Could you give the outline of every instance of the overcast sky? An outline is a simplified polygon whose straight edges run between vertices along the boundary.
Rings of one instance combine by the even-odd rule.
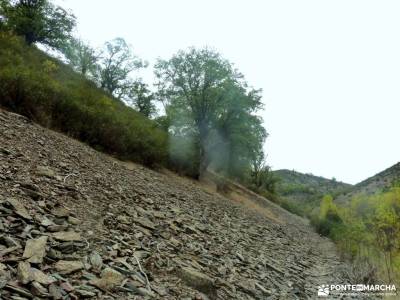
[[[94,46],[116,37],[123,37],[133,46],[135,53],[153,63],[157,57],[168,58],[179,49],[195,46],[211,46],[232,62],[244,74],[251,85],[263,89],[265,109],[262,113],[269,136],[265,145],[269,163],[274,169],[287,168],[352,183],[358,182],[400,161],[399,117],[400,104],[400,1],[336,0],[327,1],[317,0],[270,1],[262,0],[95,0],[57,0],[61,5],[71,9],[77,17],[79,35]]]

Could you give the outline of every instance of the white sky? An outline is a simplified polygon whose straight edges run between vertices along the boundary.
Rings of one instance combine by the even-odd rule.
[[[168,58],[178,50],[193,46],[211,46],[232,62],[246,77],[249,83],[264,90],[265,110],[262,114],[270,136],[265,146],[269,164],[275,169],[286,168],[306,172],[351,183],[356,183],[400,161],[399,117],[400,101],[400,1],[336,0],[327,1],[319,0],[266,1],[260,0],[96,0],[57,0],[63,7],[70,8],[78,18],[78,34],[94,46],[117,37],[124,37],[134,48],[135,53],[152,63],[157,57]]]

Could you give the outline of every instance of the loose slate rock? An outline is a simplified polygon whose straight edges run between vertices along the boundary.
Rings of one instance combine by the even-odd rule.
[[[49,168],[44,166],[38,166],[36,170],[36,173],[37,175],[51,178],[55,177],[55,172]]]
[[[123,224],[129,225],[130,223],[131,225],[131,222],[127,216],[126,216],[121,215],[117,217],[117,221]]]
[[[68,218],[68,222],[73,225],[77,225],[81,224],[81,220],[78,219],[74,217],[70,216]]]
[[[177,271],[179,277],[189,285],[201,292],[203,292],[207,294],[211,294],[215,293],[215,289],[213,280],[208,276],[192,268],[186,267],[181,268]]]
[[[153,230],[155,229],[155,224],[148,219],[144,218],[138,218],[134,220],[136,221],[135,222],[139,223],[141,225],[146,228]]]
[[[100,279],[94,279],[89,282],[92,285],[99,288],[104,291],[109,291],[116,287],[117,285],[121,284],[124,278],[124,276],[120,273],[111,268],[107,268],[102,271]]]
[[[47,275],[40,270],[39,270],[35,268],[31,268],[30,271],[32,280],[44,285],[49,285],[55,282],[56,280],[52,277]]]
[[[46,245],[48,237],[47,236],[43,236],[36,239],[32,239],[27,241],[23,255],[23,258],[28,258],[27,262],[36,263],[42,263],[46,252]]]
[[[103,262],[101,257],[98,252],[94,251],[90,256],[89,260],[94,270],[98,271],[101,270],[102,266],[103,266]]]
[[[54,284],[51,284],[49,287],[49,293],[53,300],[59,300],[63,298],[63,296],[62,292],[60,288]]]
[[[12,205],[15,210],[16,214],[26,219],[30,220],[32,219],[30,215],[23,204],[18,200],[14,198],[8,198],[7,201],[10,205]]]
[[[81,241],[82,239],[80,234],[76,232],[70,231],[65,231],[61,232],[56,232],[51,235],[57,240],[69,242],[67,241]]]
[[[50,296],[49,295],[47,289],[44,287],[39,283],[34,281],[33,283],[32,281],[32,286],[31,291],[33,295],[37,296],[42,298]]]
[[[55,265],[55,269],[62,274],[68,274],[73,273],[80,270],[84,268],[84,266],[82,262],[78,261],[69,261],[59,260]]]
[[[18,266],[17,271],[18,280],[23,284],[27,284],[31,281],[30,264],[27,262],[19,262]]]
[[[56,216],[56,217],[63,218],[63,217],[65,218],[69,216],[70,212],[69,210],[63,207],[59,207],[55,208],[52,212],[52,214]]]

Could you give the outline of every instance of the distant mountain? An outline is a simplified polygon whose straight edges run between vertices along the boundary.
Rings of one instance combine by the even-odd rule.
[[[327,194],[330,194],[335,197],[343,195],[352,190],[352,185],[338,181],[310,174],[306,174],[291,170],[282,169],[284,170],[280,170],[274,171],[275,176],[279,178],[279,182],[277,184],[277,193],[282,202],[281,205],[291,211],[306,216],[313,210],[318,207],[323,196]]]
[[[368,195],[374,194],[374,193],[388,189],[397,183],[400,183],[400,162],[394,165],[375,175],[353,186],[349,192],[344,195],[341,195],[334,200],[341,204],[346,203],[351,200],[354,196],[359,194]]]

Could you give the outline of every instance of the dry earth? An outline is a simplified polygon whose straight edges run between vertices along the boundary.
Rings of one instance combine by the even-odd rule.
[[[134,164],[126,165],[61,134],[43,128],[18,115],[0,110],[0,291],[2,299],[24,299],[39,298],[62,299],[238,299],[317,299],[317,286],[321,284],[346,283],[344,264],[340,262],[333,244],[312,231],[305,221],[294,216],[264,199],[247,193],[239,189],[230,200],[213,192],[190,180],[181,178],[171,173],[162,174]]]

